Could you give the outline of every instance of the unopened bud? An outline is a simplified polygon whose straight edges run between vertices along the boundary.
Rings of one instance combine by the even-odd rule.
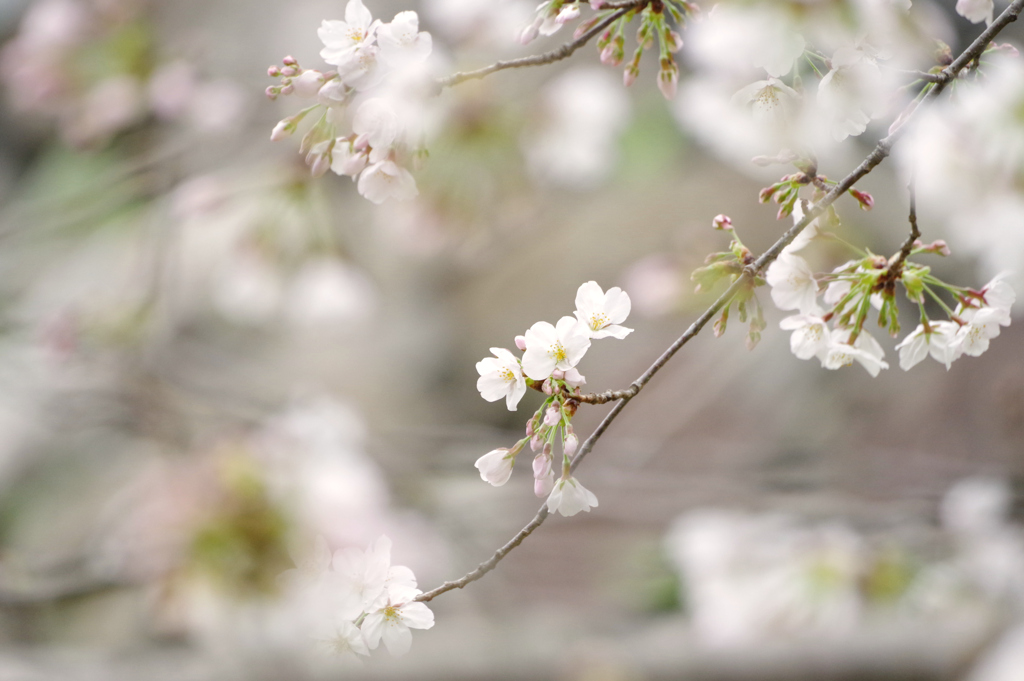
[[[541,433],[536,433],[531,437],[530,444],[531,450],[535,452],[535,453],[540,452],[544,449],[545,443]]]
[[[526,341],[525,336],[521,335],[517,335],[514,342],[517,348],[522,351],[526,351]]]
[[[600,18],[601,17],[594,17],[592,18],[580,23],[575,30],[573,36],[573,40],[579,40],[586,33],[596,25]]]
[[[534,420],[531,418],[527,423],[525,431],[527,436],[531,438],[535,435],[534,424]]]
[[[555,369],[552,373],[551,378],[557,380],[563,380],[565,376],[565,371]]]
[[[286,66],[298,66],[298,62],[294,57],[289,55],[282,59],[282,63]]]
[[[273,129],[270,138],[274,142],[279,141],[291,135],[294,131],[294,127],[292,127],[292,118],[287,118],[278,122]]]
[[[554,394],[555,390],[554,387],[549,379],[545,379],[542,385],[542,392],[545,394],[550,396]]]
[[[624,86],[628,87],[632,85],[635,81],[638,75],[638,69],[633,68],[632,65],[624,69],[623,80]]]
[[[580,16],[580,10],[578,4],[572,4],[570,5],[565,5],[559,12],[555,19],[556,23],[560,24],[564,24],[577,18]]]
[[[732,221],[727,215],[719,214],[713,220],[713,229],[731,231],[733,228]]]
[[[578,437],[573,433],[569,433],[565,439],[563,445],[563,450],[566,455],[572,457],[575,453],[579,444]]]
[[[670,59],[662,59],[662,66],[658,76],[658,87],[666,100],[673,100],[677,92],[679,72],[674,60]]]
[[[277,99],[279,91],[277,87],[269,86],[265,90],[266,96],[272,101]]]
[[[604,5],[603,0],[590,0],[589,3],[590,6],[593,11],[600,11]]]
[[[850,189],[849,192],[858,202],[863,210],[870,210],[874,205],[874,200],[871,194],[854,189]]]
[[[521,44],[526,45],[538,37],[541,20],[539,19],[523,29],[518,38],[518,39]]]
[[[325,81],[324,75],[320,71],[309,69],[311,70],[304,70],[293,82],[297,95],[304,97],[315,97]]]
[[[286,77],[293,77],[298,75],[298,71],[295,67],[287,66],[281,70],[281,74]]]
[[[605,46],[601,51],[600,56],[600,60],[603,64],[611,66],[617,66],[621,64],[622,60],[622,52],[617,49],[617,45],[613,42]]]
[[[291,95],[294,91],[294,87],[290,82],[280,89],[280,94],[287,95]]]
[[[281,72],[280,68],[275,65],[269,67],[267,72],[269,77],[273,77],[275,78],[280,76]]]
[[[534,490],[535,495],[539,498],[544,498],[548,496],[553,489],[555,481],[553,473],[543,479],[535,479]]]
[[[561,412],[559,407],[552,405],[546,410],[544,418],[544,425],[553,427],[559,423],[561,419]]]
[[[533,466],[534,478],[539,479],[551,476],[552,458],[545,454],[540,454],[533,459]]]
[[[667,49],[671,52],[674,53],[678,52],[683,46],[683,41],[681,36],[676,32],[672,30],[667,30],[664,34]]]

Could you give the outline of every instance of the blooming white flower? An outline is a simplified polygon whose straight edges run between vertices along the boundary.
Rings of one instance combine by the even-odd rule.
[[[375,204],[380,204],[391,198],[399,200],[408,200],[418,196],[418,190],[414,179],[410,172],[393,161],[388,159],[368,166],[359,177],[357,187],[360,194]]]
[[[975,308],[971,307],[964,309],[958,308],[957,315],[967,322],[957,332],[956,343],[963,353],[972,356],[980,356],[988,349],[990,339],[997,337],[1000,332],[1000,326],[1010,326],[1010,315],[1004,310],[992,307]]]
[[[928,324],[930,328],[927,333],[923,324],[919,326],[895,347],[900,353],[900,366],[904,371],[908,370],[920,362],[929,354],[937,361],[944,364],[948,370],[953,362],[963,353],[962,347],[956,341],[959,328],[957,324],[951,321],[939,321]]]
[[[299,588],[311,586],[319,582],[331,567],[332,559],[332,554],[326,540],[323,535],[317,535],[312,551],[304,554],[291,554],[297,568],[287,570],[278,577],[278,582],[286,588]]]
[[[509,480],[514,466],[515,456],[508,448],[498,448],[480,457],[475,463],[475,467],[479,470],[482,479],[494,486],[502,486]]]
[[[973,23],[979,23],[984,20],[987,24],[991,24],[993,20],[994,8],[994,0],[957,0],[956,7],[956,12]]]
[[[780,321],[780,328],[793,331],[790,340],[791,351],[800,359],[806,360],[816,356],[821,358],[830,346],[830,332],[825,321],[820,316],[801,314],[788,317]]]
[[[318,32],[318,36],[325,46],[319,54],[329,64],[339,67],[339,74],[343,69],[347,70],[353,60],[357,58],[356,53],[358,48],[371,46],[376,32],[380,26],[380,20],[373,20],[371,13],[363,4],[361,0],[349,0],[345,12],[345,21],[331,20],[324,20]]]
[[[619,325],[627,318],[631,308],[629,296],[618,287],[613,287],[605,293],[595,281],[589,281],[579,287],[575,300],[576,306],[575,316],[585,328],[591,339],[610,338],[622,339],[634,330]]]
[[[510,351],[500,348],[491,348],[491,352],[496,356],[486,358],[475,364],[480,377],[477,382],[477,388],[484,399],[490,402],[496,401],[504,397],[509,411],[515,411],[527,388],[519,361]]]
[[[822,366],[833,371],[856,361],[861,364],[873,377],[877,377],[881,369],[888,369],[888,364],[882,359],[884,351],[877,341],[866,332],[862,330],[853,345],[847,343],[851,331],[845,330],[832,332],[828,347],[821,357]]]
[[[330,654],[339,656],[356,655],[369,656],[369,649],[361,630],[351,621],[344,619],[337,619],[333,626],[314,637],[320,647]]]
[[[1016,300],[1016,294],[1005,278],[1008,274],[1002,273],[996,277],[983,287],[981,291],[985,299],[986,304],[991,307],[1005,312],[1008,316],[1012,307]]]
[[[348,549],[335,552],[333,559],[333,569],[337,576],[338,587],[344,593],[343,606],[339,608],[338,616],[344,619],[355,620],[362,612],[380,608],[382,600],[388,598],[388,588],[401,590],[403,597],[410,590],[415,590],[416,585],[415,578],[409,569],[401,566],[391,567],[390,562],[391,540],[386,536],[382,536],[364,552],[357,549]]]
[[[396,14],[391,23],[382,26],[376,31],[377,42],[380,49],[380,58],[385,64],[394,68],[399,68],[408,64],[422,62],[429,56],[432,48],[432,36],[427,32],[419,32],[418,16],[415,11],[404,11]]]
[[[782,253],[795,253],[805,247],[814,239],[819,235],[819,220],[815,219],[808,225],[783,249]],[[795,202],[792,217],[795,225],[801,221],[805,215],[805,206],[808,202],[804,199],[800,199]],[[827,293],[826,294],[826,302],[828,302]]]
[[[574,317],[565,316],[560,319],[555,327],[546,322],[536,322],[525,334],[526,349],[522,361],[522,367],[525,374],[533,380],[543,380],[549,377],[555,369],[566,371],[575,367],[590,347],[591,342],[587,328]]]
[[[860,50],[852,48],[839,48],[834,54],[831,60],[832,69],[819,81],[817,101],[826,115],[831,119],[830,126],[832,136],[837,142],[863,133],[869,121],[882,115],[885,111],[886,99],[885,84],[875,60]]]
[[[766,121],[774,123],[785,123],[793,104],[799,97],[797,92],[778,79],[770,76],[767,80],[757,81],[739,90],[733,97],[733,103],[745,105],[752,104],[752,113],[755,121]]]
[[[818,285],[810,266],[803,258],[795,254],[783,252],[769,267],[766,276],[766,281],[771,287],[771,296],[777,307],[782,310],[798,310],[804,314],[820,314],[821,311],[817,303]]]
[[[582,511],[588,511],[592,508],[598,506],[598,501],[595,495],[580,484],[573,476],[559,478],[548,498],[547,505],[549,512],[558,512],[567,517],[572,516]]]
[[[355,179],[366,167],[368,163],[368,149],[357,151],[353,148],[352,139],[342,138],[337,138],[332,154],[331,170],[338,175],[348,175]]]
[[[390,654],[397,656],[405,654],[411,646],[411,628],[420,629],[430,629],[434,624],[434,614],[423,602],[410,601],[395,603],[389,600],[385,605],[367,614],[362,624],[362,632],[369,649],[376,649],[382,639]]]

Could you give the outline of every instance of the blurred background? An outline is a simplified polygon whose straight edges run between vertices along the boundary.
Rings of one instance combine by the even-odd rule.
[[[0,679],[541,679],[609,681],[649,679],[901,679],[1005,681],[1024,680],[1024,361],[1024,331],[1007,327],[983,356],[900,371],[891,340],[882,338],[891,368],[873,379],[857,366],[831,373],[793,356],[765,289],[768,329],[751,352],[736,319],[723,337],[698,335],[619,417],[577,474],[601,505],[580,517],[551,519],[482,581],[433,601],[437,622],[402,659],[378,654],[357,670],[309,654],[301,617],[275,580],[319,534],[335,549],[367,546],[383,533],[392,538],[394,563],[411,566],[425,590],[469,572],[530,519],[541,503],[522,469],[501,489],[482,483],[472,463],[488,450],[514,444],[540,399],[528,394],[516,413],[479,399],[474,363],[536,322],[570,314],[580,282],[623,287],[634,300],[628,339],[596,343],[579,366],[591,390],[626,388],[714,298],[694,291],[688,274],[728,241],[710,222],[727,212],[747,246],[760,253],[788,226],[756,194],[791,169],[750,164],[795,136],[813,142],[821,172],[838,180],[861,160],[911,94],[901,71],[936,64],[936,38],[959,50],[981,29],[953,13],[953,2],[867,0],[725,4],[685,31],[679,96],[667,103],[653,84],[657,63],[645,61],[632,89],[587,46],[569,61],[541,69],[507,71],[451,89],[436,99],[429,159],[417,173],[419,199],[375,207],[343,176],[311,179],[293,140],[270,143],[269,130],[298,107],[264,98],[267,66],[292,53],[305,67],[320,68],[318,23],[345,14],[342,2],[231,0],[0,0]],[[948,240],[952,257],[921,256],[947,282],[977,288],[1024,259],[1024,64],[1007,50],[932,110],[894,156],[858,186],[875,196],[875,209],[863,213],[849,197],[837,203],[844,240],[890,255],[907,235],[907,176],[916,168],[922,238]],[[869,36],[892,61],[866,134],[837,145],[806,112],[785,130],[767,129],[733,93],[764,76],[746,57],[752,26],[768,38],[797,30],[825,54]],[[417,7],[390,1],[368,4],[376,18],[415,8],[432,36],[438,74],[555,47],[572,29],[524,48],[513,39],[535,9],[529,1],[427,0]],[[841,243],[814,243],[806,253],[822,271],[850,259]],[[581,408],[574,427],[585,438],[607,408]],[[796,66],[813,100],[813,73]]]

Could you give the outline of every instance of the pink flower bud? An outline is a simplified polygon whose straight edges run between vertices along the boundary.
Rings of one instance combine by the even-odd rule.
[[[275,66],[270,66],[268,69],[268,76],[275,78],[281,76],[281,71],[279,67]]]
[[[679,76],[678,68],[671,59],[666,59],[662,61],[662,67],[659,72],[657,81],[658,87],[666,100],[672,100],[676,96]]]
[[[676,32],[672,30],[668,30],[664,34],[668,50],[673,53],[679,52],[683,46],[683,41],[681,36]]]
[[[526,351],[526,341],[525,336],[521,335],[515,336],[515,344],[518,349],[522,351]]]
[[[717,230],[732,230],[733,226],[731,220],[727,215],[719,214],[713,220],[713,227]]]
[[[297,76],[298,72],[296,68],[289,66],[281,70],[281,74],[286,77],[292,77]]]
[[[614,43],[610,43],[601,50],[600,56],[600,60],[603,64],[611,66],[618,66],[621,62],[621,56],[616,60],[616,47]]]
[[[534,477],[537,479],[545,478],[550,476],[552,471],[552,457],[542,454],[535,457],[533,461],[533,467]]]
[[[623,79],[624,86],[628,87],[632,85],[635,81],[638,75],[638,70],[630,66],[624,70]]]
[[[552,372],[551,378],[557,380],[563,380],[565,376],[565,372],[557,369]]]
[[[279,141],[289,136],[294,132],[294,128],[290,128],[293,119],[287,118],[278,122],[273,129],[270,138],[274,142]]]
[[[294,91],[294,86],[290,83],[289,83],[280,89],[280,94],[287,95],[291,95]]]
[[[563,445],[563,450],[566,456],[572,457],[575,453],[579,443],[578,438],[574,433],[570,432],[565,439]]]
[[[552,427],[558,424],[561,419],[561,413],[559,408],[553,405],[546,410],[544,418],[544,425]]]
[[[268,86],[265,90],[266,96],[272,101],[277,99],[279,90],[272,86]]]
[[[320,71],[309,69],[311,70],[304,70],[293,82],[297,95],[304,97],[315,97],[325,81],[324,75]]]
[[[535,434],[534,426],[534,422],[532,418],[527,422],[525,431],[527,436],[528,437],[532,438]]]
[[[548,496],[554,488],[555,481],[553,473],[548,476],[548,477],[540,479],[535,479],[534,490],[535,495],[539,498],[544,498]]]
[[[850,193],[858,202],[863,210],[869,210],[873,207],[874,203],[873,197],[869,193],[860,191],[855,189],[849,189]]]
[[[602,8],[604,4],[603,0],[589,0],[589,4],[592,10],[598,11]]]
[[[533,41],[538,36],[541,23],[541,19],[538,19],[524,29],[519,36],[518,40],[521,44],[526,45]]]
[[[310,165],[312,177],[320,177],[324,175],[331,166],[331,160],[330,155],[325,153],[314,156]]]
[[[536,452],[540,452],[544,449],[545,443],[541,433],[536,433],[531,437],[530,446],[532,451]]]
[[[298,66],[298,62],[294,57],[289,55],[282,59],[282,63],[286,66]]]
[[[542,385],[542,392],[545,394],[550,396],[553,395],[555,391],[554,387],[549,379],[545,379]]]

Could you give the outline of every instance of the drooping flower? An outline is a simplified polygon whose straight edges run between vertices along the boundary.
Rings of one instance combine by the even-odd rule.
[[[567,371],[576,366],[591,345],[591,341],[586,327],[573,317],[565,316],[560,319],[555,327],[546,322],[536,322],[525,334],[526,349],[522,361],[522,367],[525,374],[533,380],[543,380],[549,377],[555,369]]]
[[[904,371],[908,370],[920,362],[929,354],[937,361],[945,365],[948,370],[953,362],[962,354],[963,350],[957,340],[958,325],[951,321],[929,322],[929,327],[927,331],[923,324],[919,326],[895,347],[900,353],[900,366]]]
[[[817,355],[820,359],[830,346],[830,332],[825,321],[820,316],[801,314],[788,317],[780,321],[780,328],[793,331],[790,340],[791,352],[800,359],[807,360]]]
[[[866,332],[862,330],[853,345],[847,343],[851,332],[846,329],[832,332],[828,347],[821,358],[822,366],[830,370],[834,370],[851,365],[855,361],[861,364],[872,377],[877,377],[881,369],[887,369],[888,365],[883,359],[884,351],[877,341]]]
[[[477,388],[483,398],[491,403],[504,397],[509,411],[515,411],[527,388],[519,361],[510,351],[500,348],[490,348],[495,357],[487,357],[476,364],[476,368],[480,376],[477,382]]]
[[[493,486],[502,486],[510,479],[515,460],[515,453],[506,448],[498,448],[482,456],[475,462],[475,466],[479,471],[482,479]]]
[[[768,268],[766,279],[771,288],[772,299],[781,310],[798,310],[804,314],[820,314],[820,309],[817,303],[818,284],[808,263],[798,255],[783,252]]]
[[[415,180],[410,172],[393,161],[388,159],[370,165],[360,174],[357,187],[360,194],[375,204],[380,204],[391,198],[399,200],[409,200],[419,195]]]
[[[584,487],[573,476],[563,477],[555,485],[548,498],[547,503],[548,510],[552,513],[557,512],[567,517],[572,516],[582,511],[588,511],[592,508],[598,506],[598,501],[595,495]]]
[[[368,649],[376,649],[382,639],[389,653],[396,656],[404,655],[411,647],[412,636],[410,629],[428,629],[434,626],[434,614],[424,603],[415,601],[395,602],[390,601],[366,615],[361,627]]]
[[[609,337],[622,339],[634,330],[619,325],[628,317],[631,307],[629,296],[618,287],[613,287],[605,293],[595,281],[589,281],[579,287],[575,300],[576,306],[575,316],[585,328],[591,339],[597,339]]]

